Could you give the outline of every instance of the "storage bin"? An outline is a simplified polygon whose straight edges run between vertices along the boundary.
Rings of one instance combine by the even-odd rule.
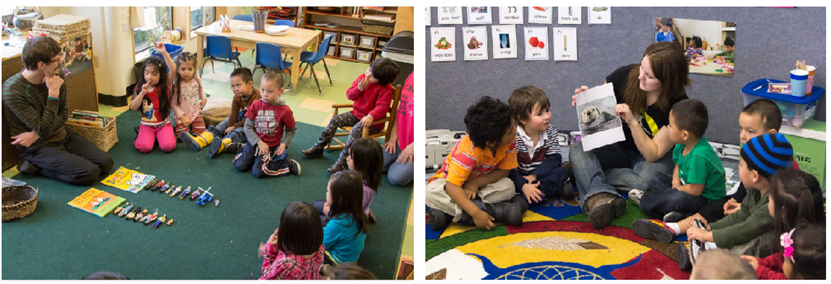
[[[341,37],[342,41],[342,45],[355,46],[356,40],[356,36],[351,34],[342,34]]]
[[[357,57],[356,59],[360,61],[368,62],[371,60],[373,52],[371,51],[358,50],[357,53]]]
[[[782,125],[793,126],[799,129],[805,122],[814,118],[817,105],[817,101],[824,93],[824,89],[814,86],[812,90],[812,94],[804,97],[797,97],[785,94],[772,93],[768,93],[768,83],[789,83],[778,80],[770,79],[759,79],[748,84],[742,88],[744,104],[745,106],[756,100],[763,98],[769,99],[776,103],[782,113]]]
[[[335,53],[337,49],[337,46],[335,45],[330,45],[327,54],[329,56],[335,56]]]
[[[112,148],[118,140],[116,125],[116,117],[106,116],[108,123],[105,127],[90,126],[71,123],[65,123],[64,126],[69,130],[77,133],[91,141],[96,146],[105,152]]]
[[[332,38],[331,42],[334,43],[338,42],[338,34],[339,33],[335,32],[324,31],[323,33],[323,37],[324,39],[329,36],[331,35],[335,35]]]
[[[164,44],[166,52],[169,54],[171,58],[175,60],[178,55],[183,51],[183,47],[178,45],[170,44],[166,43]],[[154,48],[151,48],[149,52],[150,55],[158,58],[162,60],[163,63],[165,59],[162,54],[158,53]]]
[[[344,47],[340,47],[340,57],[345,58],[354,58],[355,48]]]
[[[363,35],[361,36],[360,37],[360,41],[359,45],[362,47],[370,48],[374,48],[375,40],[375,38],[373,37]]]

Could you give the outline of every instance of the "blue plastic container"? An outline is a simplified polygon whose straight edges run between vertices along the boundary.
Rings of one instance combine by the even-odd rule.
[[[174,59],[183,51],[183,47],[178,45],[164,43],[165,49],[172,59]],[[151,48],[150,51],[150,55],[156,57],[160,59],[164,62],[164,57],[153,48]],[[169,69],[168,72],[170,71]]]
[[[812,87],[812,92],[809,96],[798,97],[786,94],[768,93],[768,81],[772,83],[788,83],[783,81],[771,79],[760,79],[749,83],[742,88],[745,106],[760,98],[770,99],[778,105],[782,113],[782,125],[786,125],[800,128],[805,121],[814,119],[818,99],[824,95],[825,90],[815,86]]]

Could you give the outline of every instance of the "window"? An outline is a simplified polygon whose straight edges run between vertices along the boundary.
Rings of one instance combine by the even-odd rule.
[[[191,6],[190,9],[190,21],[191,31],[201,27],[206,23],[212,23],[215,19],[215,7]]]
[[[153,47],[153,42],[161,41],[163,35],[163,31],[168,30],[172,30],[172,7],[143,7],[145,26],[134,29],[134,36],[135,52],[138,53]]]

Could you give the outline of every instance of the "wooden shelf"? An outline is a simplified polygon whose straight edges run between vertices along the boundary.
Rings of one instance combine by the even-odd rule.
[[[308,25],[304,28],[311,29],[318,29],[327,31],[338,32],[343,32],[352,34],[356,34],[377,37],[382,37],[391,38],[391,36],[387,35],[371,33],[364,32],[361,28],[354,27],[342,26],[338,28],[331,28],[323,26],[324,27],[312,25]]]
[[[305,9],[305,13],[307,14],[316,15],[328,16],[342,18],[358,20],[362,19],[359,17],[353,17],[350,15],[344,15],[337,13],[329,13],[317,11],[309,10],[307,6],[307,9]]]
[[[312,30],[318,30],[336,34],[339,41],[334,41],[330,43],[330,48],[335,49],[334,55],[327,55],[326,58],[330,58],[352,62],[369,64],[378,57],[379,52],[383,50],[383,46],[378,45],[379,39],[387,42],[393,37],[389,35],[364,32],[360,26],[356,26],[342,25],[336,28],[332,28],[324,26],[315,26],[312,18],[314,14],[318,16],[315,20],[320,22],[327,21],[326,17],[340,18],[353,20],[355,24],[362,25],[359,21],[366,18],[358,17],[352,17],[351,14],[340,14],[350,7],[342,7],[332,12],[321,12],[306,6],[303,10],[303,22],[298,24],[304,28]],[[392,14],[397,16],[398,11],[398,7],[385,7],[383,11],[362,8],[361,15],[371,15]],[[354,45],[349,45],[343,44],[342,39],[345,34],[356,35]],[[359,45],[359,40],[364,37],[370,37],[374,39],[373,46],[363,46]],[[353,50],[353,54],[352,58],[346,58],[340,57],[341,48],[349,48]],[[369,61],[357,60],[357,54],[359,51],[363,53],[371,53]],[[388,23],[396,23],[394,19]],[[335,22],[338,19],[330,19]],[[345,21],[340,21],[339,24],[343,23]],[[378,20],[366,19],[373,21]]]
[[[368,8],[363,8],[364,11],[370,11],[379,13],[396,14],[398,13],[398,7],[384,7],[384,9],[382,11]]]

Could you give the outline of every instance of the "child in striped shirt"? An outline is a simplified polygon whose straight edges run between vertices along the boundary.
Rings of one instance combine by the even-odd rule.
[[[565,169],[561,167],[562,159],[558,145],[557,130],[550,122],[551,118],[550,103],[545,93],[539,88],[532,86],[526,86],[512,91],[509,102],[517,128],[516,144],[518,167],[510,172],[509,177],[514,181],[517,192],[523,194],[529,204],[537,204],[548,198],[557,198],[561,196],[563,191],[562,185],[569,178]]]

